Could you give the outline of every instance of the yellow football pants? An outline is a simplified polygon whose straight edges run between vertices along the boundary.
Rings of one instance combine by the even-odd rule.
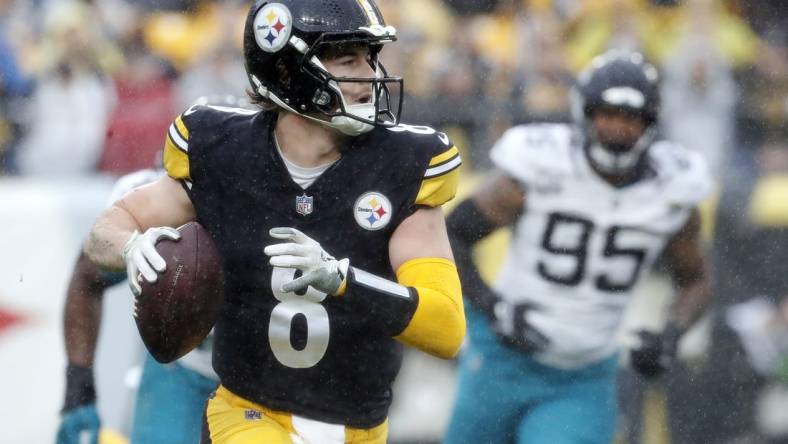
[[[273,410],[246,400],[232,393],[223,386],[219,386],[214,396],[208,401],[206,409],[207,429],[204,433],[203,443],[214,444],[379,444],[385,444],[387,436],[387,422],[370,429],[356,429],[312,420]]]

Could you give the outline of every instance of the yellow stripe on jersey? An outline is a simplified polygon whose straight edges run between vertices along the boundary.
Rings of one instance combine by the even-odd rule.
[[[454,145],[444,152],[432,158],[427,169],[415,202],[416,205],[423,205],[431,207],[437,207],[453,199],[456,193],[459,182],[459,167],[462,163],[459,151]]]
[[[189,131],[182,119],[182,116],[178,116],[175,120],[174,122],[179,132],[186,141],[188,142],[189,138]]]
[[[457,354],[464,339],[466,328],[460,281],[455,264],[447,259],[437,258],[417,258],[404,263],[397,271],[397,279],[400,284],[416,289],[419,295],[418,306],[408,326],[395,339],[438,357],[446,359],[453,357]]]
[[[178,180],[191,180],[188,154],[184,151],[178,148],[173,142],[170,137],[167,137],[163,155],[163,164],[168,175],[172,178]]]
[[[429,166],[432,167],[447,161],[455,156],[459,155],[459,151],[456,146],[452,146],[451,148],[439,155],[434,157],[430,161]]]
[[[780,227],[788,227],[788,183],[788,175],[782,174],[776,174],[760,179],[753,190],[750,200],[749,213],[750,219],[756,226],[777,228]]]
[[[168,139],[172,141],[175,146],[179,148],[184,152],[188,152],[188,148],[189,132],[182,119],[179,115],[175,120],[170,126],[168,130]]]

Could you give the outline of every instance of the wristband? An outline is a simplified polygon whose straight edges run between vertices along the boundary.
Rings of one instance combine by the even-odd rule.
[[[95,403],[96,397],[94,378],[92,367],[80,367],[69,363],[66,370],[66,385],[64,406],[62,410],[64,412],[74,409],[81,406]]]

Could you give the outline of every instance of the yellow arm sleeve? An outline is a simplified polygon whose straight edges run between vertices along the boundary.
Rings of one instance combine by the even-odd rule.
[[[447,359],[456,356],[464,339],[466,328],[460,282],[455,264],[447,259],[437,258],[419,258],[408,261],[397,270],[397,281],[402,285],[414,288],[418,293],[418,305],[408,325],[395,339],[440,358]]]

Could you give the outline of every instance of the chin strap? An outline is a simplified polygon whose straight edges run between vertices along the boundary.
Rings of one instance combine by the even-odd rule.
[[[325,126],[339,131],[348,136],[357,136],[368,132],[375,128],[369,124],[347,116],[336,116],[332,117],[331,121],[322,120],[299,112],[282,100],[262,84],[256,76],[252,75],[251,78],[256,87],[256,91],[262,96],[272,101],[283,109]],[[371,119],[368,115],[376,113],[374,104],[358,104],[346,106],[347,112],[358,117],[374,120],[374,115]]]
[[[338,130],[349,136],[355,136],[366,133],[372,130],[374,126],[369,124],[347,116],[336,116],[331,119],[329,126]],[[370,120],[374,120],[375,106],[372,104],[358,104],[345,107],[347,112],[355,116]]]

